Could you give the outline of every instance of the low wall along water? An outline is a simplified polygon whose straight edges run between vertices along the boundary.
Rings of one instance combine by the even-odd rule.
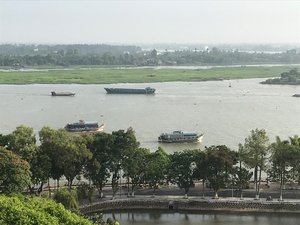
[[[263,212],[293,212],[300,213],[300,202],[289,202],[279,201],[269,202],[258,200],[245,201],[241,200],[239,201],[217,200],[204,200],[182,199],[175,199],[177,200],[169,199],[131,199],[123,199],[100,202],[90,205],[82,206],[80,210],[83,214],[87,214],[101,212],[111,210],[117,210],[124,209],[128,210],[133,209],[150,209],[173,210],[177,211],[186,210],[195,210],[202,211],[200,210],[231,211],[240,211]]]

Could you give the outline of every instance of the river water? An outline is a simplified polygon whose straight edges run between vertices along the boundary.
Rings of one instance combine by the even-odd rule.
[[[177,82],[142,84],[84,85],[54,85],[46,84],[24,85],[0,85],[0,133],[9,134],[21,124],[34,128],[34,132],[38,139],[38,133],[44,125],[56,129],[64,127],[66,123],[76,122],[80,120],[91,121],[96,121],[100,123],[106,123],[105,131],[110,132],[122,129],[126,130],[130,126],[135,130],[137,139],[141,143],[141,147],[148,148],[153,152],[160,146],[169,153],[186,149],[204,149],[204,146],[219,145],[226,145],[235,151],[240,143],[244,143],[244,139],[249,136],[251,129],[265,129],[272,142],[278,134],[282,140],[295,135],[300,135],[300,98],[291,97],[296,93],[300,93],[300,86],[262,85],[258,83],[263,79],[246,79],[244,80],[198,82]],[[175,130],[205,133],[202,143],[176,144],[157,143],[157,138],[160,133],[173,131]],[[143,88],[149,86],[156,88],[156,93],[152,95],[130,95],[108,94],[104,91],[104,87]],[[50,95],[51,91],[72,91],[77,93],[74,97],[54,97]]]
[[[123,211],[111,213],[104,213],[104,218],[113,218],[118,221],[122,225],[147,225],[153,224],[176,225],[194,225],[198,224],[205,225],[263,225],[296,225],[300,223],[300,217],[299,213],[268,213],[246,212],[213,212],[209,211],[189,212],[191,211],[183,212],[161,211],[156,210],[144,211],[138,210],[136,211],[131,211],[129,212]]]

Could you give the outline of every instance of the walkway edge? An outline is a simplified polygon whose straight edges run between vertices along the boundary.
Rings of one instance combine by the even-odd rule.
[[[150,198],[148,199],[130,198],[127,199],[119,199],[100,202],[95,203],[91,205],[80,206],[80,210],[82,214],[88,214],[107,211],[112,210],[121,210],[144,209],[153,209],[168,210],[181,211],[186,210],[193,211],[191,210],[204,211],[236,211],[259,212],[287,212],[300,213],[300,202],[269,201],[271,202],[256,200],[243,200],[237,201],[227,200],[213,199],[209,200],[203,199],[172,199]]]

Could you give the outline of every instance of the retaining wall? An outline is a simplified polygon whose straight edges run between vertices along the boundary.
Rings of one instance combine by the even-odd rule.
[[[184,210],[197,210],[199,211],[204,210],[235,211],[241,211],[264,212],[293,212],[300,213],[300,202],[278,202],[280,201],[269,202],[257,200],[247,201],[238,201],[216,200],[204,200],[182,199],[171,200],[169,199],[137,199],[132,198],[128,199],[123,199],[106,201],[80,207],[80,211],[84,214],[87,214],[106,211],[110,210],[129,209],[150,209],[173,210],[177,211]]]

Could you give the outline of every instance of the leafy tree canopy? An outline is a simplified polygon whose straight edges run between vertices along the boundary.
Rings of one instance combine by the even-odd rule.
[[[15,154],[11,151],[7,150],[3,147],[0,147],[0,191],[2,191],[2,193],[7,194],[15,192],[22,192],[26,186],[30,185],[31,183],[31,176],[30,167],[27,161],[24,161],[19,155]]]
[[[27,127],[23,125],[19,125],[12,133],[7,136],[7,149],[12,150],[13,152],[22,156],[22,158],[30,162],[34,155],[36,150],[36,139],[34,134],[33,133],[33,128],[31,127]]]
[[[0,197],[0,224],[30,225],[34,224],[53,225],[86,225],[93,224],[88,220],[80,217],[74,213],[72,213],[64,208],[62,204],[58,204],[53,201],[49,199],[35,198],[26,198],[26,199],[22,196],[17,197],[17,196],[10,197],[2,195]]]

